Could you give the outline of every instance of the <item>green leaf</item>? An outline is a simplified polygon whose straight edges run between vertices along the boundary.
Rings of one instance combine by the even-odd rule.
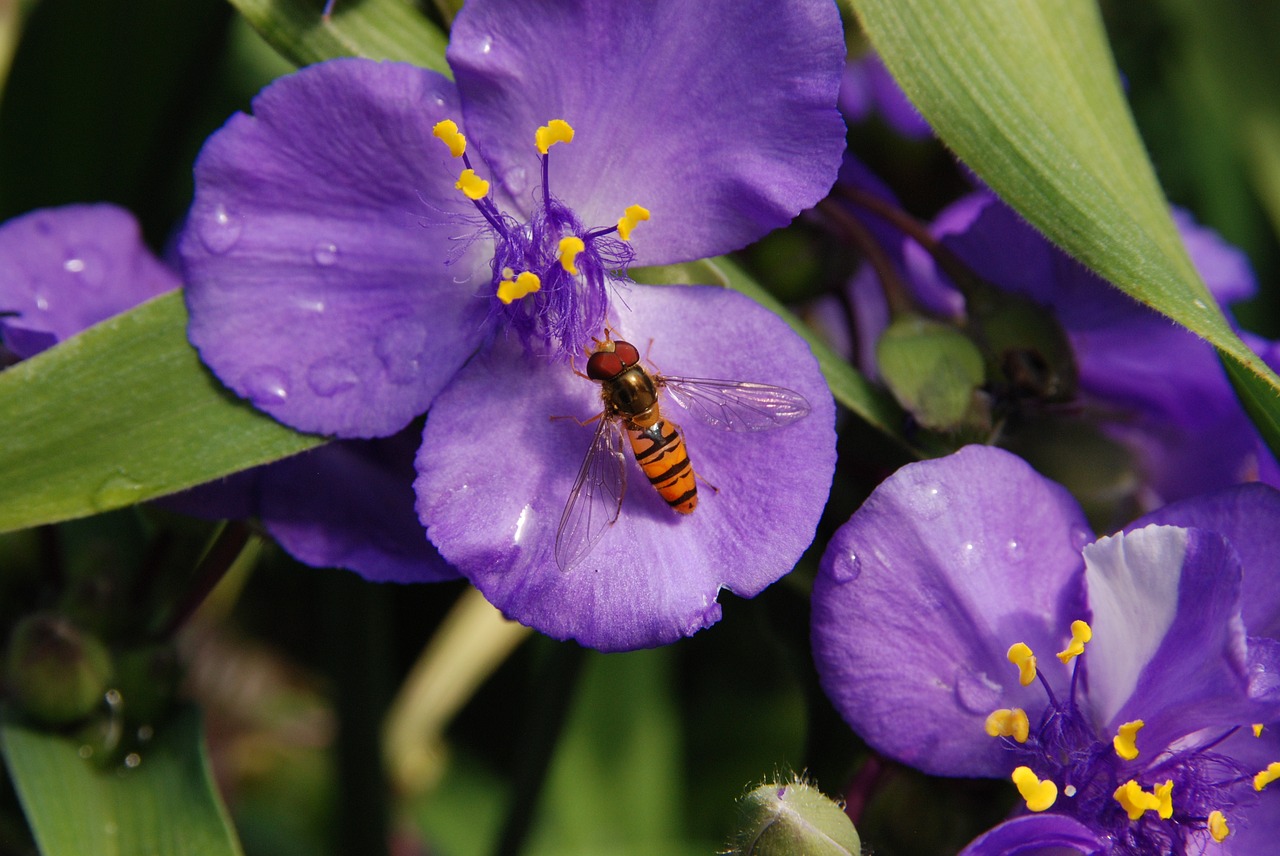
[[[941,137],[988,184],[1046,236],[1119,288],[1211,342],[1232,366],[1232,374],[1253,392],[1254,403],[1271,417],[1260,423],[1273,449],[1280,449],[1280,432],[1275,431],[1280,380],[1233,332],[1195,271],[1183,247],[1124,100],[1096,5],[1078,0],[852,0],[865,31],[902,87]]]
[[[807,325],[728,257],[723,257],[657,268],[639,268],[630,272],[636,282],[659,285],[683,284],[708,284],[731,288],[742,293],[776,314],[808,343],[836,400],[860,418],[908,451],[912,447],[902,433],[901,426],[905,424],[904,413],[890,395],[872,384],[828,345]]]
[[[272,420],[228,392],[204,367],[185,337],[187,316],[180,292],[174,291],[99,324],[49,350],[0,373],[0,532],[93,514],[171,493],[242,469],[286,457],[323,443],[325,438],[300,434]]]
[[[332,17],[327,21],[322,19],[323,0],[230,0],[262,36],[285,57],[299,66],[343,56],[357,56],[380,60],[388,59],[408,62],[437,71],[451,78],[451,72],[444,58],[447,39],[440,29],[404,0],[337,0]]]
[[[242,852],[212,780],[204,750],[199,714],[189,707],[163,724],[139,753],[135,768],[103,769],[80,757],[77,742],[8,720],[0,728],[0,736],[7,765],[42,856],[127,856],[134,853],[155,856],[238,856]]]

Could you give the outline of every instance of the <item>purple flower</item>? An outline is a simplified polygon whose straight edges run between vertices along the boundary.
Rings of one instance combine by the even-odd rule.
[[[190,335],[205,361],[230,388],[293,428],[348,437],[382,436],[400,429],[426,408],[470,356],[496,333],[512,333],[532,352],[568,361],[600,336],[629,264],[665,264],[711,256],[744,246],[818,201],[834,181],[845,136],[835,102],[844,58],[839,18],[831,0],[722,0],[701,4],[696,16],[677,0],[632,3],[475,0],[454,20],[448,57],[456,82],[415,66],[347,59],[313,65],[272,84],[253,101],[254,116],[236,115],[208,141],[196,165],[196,196],[181,248],[189,285]]]
[[[0,329],[5,345],[19,358],[28,358],[92,325],[179,285],[179,278],[151,254],[143,244],[137,222],[128,211],[106,204],[83,204],[34,211],[0,224],[0,312],[13,315],[0,318]]]
[[[972,445],[947,458],[909,465],[884,482],[831,541],[813,590],[813,651],[823,686],[849,724],[878,751],[936,775],[1013,777],[1036,820],[1017,819],[976,841],[965,853],[1200,853],[1220,815],[1229,832],[1220,853],[1259,853],[1280,828],[1278,795],[1254,789],[1254,776],[1280,757],[1280,743],[1269,726],[1256,738],[1250,725],[1280,720],[1280,683],[1276,678],[1280,613],[1275,521],[1280,513],[1280,493],[1261,485],[1240,486],[1165,507],[1116,535],[1092,541],[1082,512],[1068,494],[1009,452]]]
[[[265,527],[288,552],[307,564],[349,568],[373,580],[417,581],[457,577],[426,540],[413,510],[412,463],[419,431],[405,431],[384,440],[339,442],[167,498],[163,503],[172,509],[204,517],[260,517]],[[0,311],[15,314],[0,321],[6,347],[25,359],[97,322],[180,285],[179,277],[145,247],[136,221],[128,211],[105,203],[37,210],[0,225]]]
[[[289,426],[344,437],[375,437],[395,432],[431,407],[416,465],[419,514],[439,552],[509,615],[555,636],[610,650],[666,643],[716,620],[720,587],[751,596],[790,569],[811,538],[834,468],[833,405],[803,342],[767,312],[736,294],[703,289],[630,287],[626,268],[691,260],[739,248],[787,222],[827,192],[839,166],[845,132],[835,104],[844,52],[838,14],[830,0],[712,0],[692,15],[676,0],[627,3],[470,0],[454,21],[448,58],[455,80],[404,64],[343,59],[311,66],[272,84],[208,142],[196,165],[196,197],[181,247],[187,274],[191,340],[225,384]],[[662,414],[683,430],[694,469],[705,478],[696,514],[677,516],[641,479],[633,461],[620,515],[579,565],[562,570],[554,559],[558,524],[595,429],[577,425],[602,411],[601,388],[570,369],[607,330],[634,343],[662,373],[781,385],[805,395],[813,412],[790,427],[759,434],[708,429],[662,394]]]
[[[976,273],[1000,290],[1030,299],[1050,312],[1068,337],[1078,373],[1075,408],[1069,413],[1060,408],[1051,414],[1056,425],[1072,420],[1096,427],[1131,453],[1139,484],[1128,487],[1146,508],[1273,473],[1274,463],[1237,399],[1211,345],[1124,294],[1052,245],[994,195],[984,191],[967,196],[940,213],[931,230]],[[1191,258],[1215,298],[1223,305],[1252,296],[1257,286],[1245,255],[1177,209],[1173,214]],[[943,317],[963,317],[964,300],[921,248],[910,242],[904,247],[909,284],[922,307]],[[864,279],[853,283],[863,302],[870,282]],[[877,331],[862,327],[861,336],[874,341]],[[1009,433],[1016,439],[1016,421]]]

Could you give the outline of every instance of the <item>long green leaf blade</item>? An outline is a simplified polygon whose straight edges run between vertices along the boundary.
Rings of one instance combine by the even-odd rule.
[[[160,727],[151,741],[139,751],[137,768],[100,769],[79,756],[77,743],[60,735],[44,732],[13,722],[5,722],[0,731],[6,763],[42,856],[240,856],[242,851],[211,778],[204,750],[199,716],[194,709],[186,709]]]
[[[852,0],[865,30],[900,84],[940,136],[985,181],[1045,235],[1122,290],[1208,340],[1240,370],[1232,373],[1255,390],[1252,403],[1273,415],[1259,424],[1274,449],[1280,449],[1280,434],[1273,431],[1280,402],[1280,380],[1233,332],[1194,270],[1180,240],[1124,100],[1096,5],[1082,0]]]
[[[187,314],[180,294],[173,291],[93,327],[47,351],[0,373],[0,532],[89,515],[164,495],[256,465],[283,458],[325,442],[323,438],[293,432],[232,395],[206,370],[185,337]]]
[[[320,16],[324,0],[230,0],[268,43],[287,59],[300,66],[343,56],[357,56],[380,60],[388,59],[410,62],[452,77],[443,54],[448,41],[439,28],[404,0],[338,0],[331,18],[326,21]]]

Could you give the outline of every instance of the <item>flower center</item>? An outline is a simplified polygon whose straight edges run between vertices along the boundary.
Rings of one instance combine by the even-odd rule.
[[[564,120],[554,119],[535,132],[535,144],[541,160],[542,188],[532,214],[525,223],[499,209],[489,194],[490,184],[478,175],[466,152],[466,139],[452,119],[436,123],[433,132],[465,166],[455,185],[474,205],[483,219],[482,230],[493,240],[492,278],[487,296],[491,302],[490,317],[504,320],[521,338],[527,348],[567,360],[582,354],[606,325],[611,283],[626,280],[626,271],[635,256],[629,242],[632,230],[642,221],[649,219],[649,211],[638,205],[629,206],[615,225],[588,229],[567,206],[550,193],[549,148],[559,143],[571,143],[575,130]]]
[[[1001,709],[988,715],[986,733],[999,739],[1018,761],[1011,778],[1030,811],[1054,810],[1075,817],[1111,842],[1111,854],[1200,853],[1210,840],[1221,843],[1230,833],[1230,818],[1254,803],[1267,783],[1280,776],[1280,762],[1256,773],[1215,748],[1239,729],[1174,748],[1140,750],[1142,719],[1122,724],[1110,739],[1100,735],[1076,702],[1079,662],[1074,663],[1068,698],[1060,701],[1037,669],[1035,655],[1027,645],[1018,642],[1009,649],[1008,658],[1018,669],[1023,687],[1038,679],[1049,701],[1034,728],[1023,709]],[[1093,633],[1086,622],[1074,621],[1071,642],[1057,656],[1065,665],[1081,656]]]

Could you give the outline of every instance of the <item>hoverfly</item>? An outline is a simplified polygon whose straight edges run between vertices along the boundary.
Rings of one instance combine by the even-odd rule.
[[[635,461],[664,500],[676,513],[691,514],[697,505],[696,480],[681,431],[660,412],[659,391],[665,389],[670,398],[708,425],[732,431],[751,432],[779,428],[805,417],[811,411],[808,401],[797,391],[755,382],[665,376],[647,371],[640,363],[639,351],[629,342],[612,339],[606,331],[606,337],[589,356],[584,377],[601,384],[602,412],[594,419],[600,421],[567,500],[557,532],[555,554],[559,567],[566,572],[582,561],[619,515],[626,482],[626,459],[622,449],[622,430],[627,432]]]

